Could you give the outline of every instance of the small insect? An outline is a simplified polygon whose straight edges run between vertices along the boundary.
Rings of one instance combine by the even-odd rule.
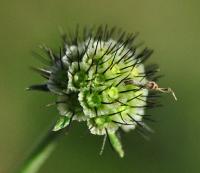
[[[177,98],[174,91],[170,88],[163,88],[159,87],[159,86],[156,82],[152,81],[147,81],[146,83],[132,80],[125,80],[124,82],[126,85],[131,84],[133,84],[140,87],[155,91],[158,91],[164,93],[171,93],[175,100],[177,101]]]

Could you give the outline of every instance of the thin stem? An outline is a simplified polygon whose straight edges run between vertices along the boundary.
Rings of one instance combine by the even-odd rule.
[[[16,173],[37,173],[46,160],[47,160],[50,155],[54,150],[61,136],[63,136],[65,132],[65,129],[55,132],[53,131],[51,131],[46,135],[35,149],[25,161],[18,172]]]

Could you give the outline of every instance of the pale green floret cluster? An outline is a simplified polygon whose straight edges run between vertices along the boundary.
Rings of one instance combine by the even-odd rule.
[[[86,121],[90,132],[95,135],[108,135],[113,148],[118,152],[121,157],[124,155],[120,141],[115,132],[120,128],[125,131],[128,131],[136,127],[137,123],[142,121],[142,116],[144,113],[144,107],[146,104],[146,97],[148,94],[148,90],[132,84],[125,85],[124,81],[130,79],[136,81],[145,83],[147,79],[140,74],[145,74],[145,73],[143,64],[133,57],[137,55],[137,50],[134,54],[131,50],[121,43],[118,43],[111,39],[107,41],[101,41],[89,39],[78,46],[68,46],[66,54],[62,58],[63,63],[68,67],[67,72],[68,80],[66,84],[67,85],[66,94],[59,96],[58,100],[58,109],[62,115],[55,126],[54,131],[56,131],[65,127],[73,120],[82,121]],[[78,52],[84,52],[81,59],[75,58]],[[84,46],[88,46],[85,52]],[[74,60],[69,62],[69,58]]]

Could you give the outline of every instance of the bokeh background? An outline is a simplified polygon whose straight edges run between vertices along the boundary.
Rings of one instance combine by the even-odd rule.
[[[57,115],[57,108],[45,108],[46,104],[51,102],[55,98],[45,93],[33,92],[28,92],[24,90],[28,85],[43,81],[40,77],[28,68],[32,66],[36,66],[40,64],[31,54],[31,50],[35,49],[39,44],[44,43],[56,50],[59,50],[60,42],[58,27],[62,26],[66,31],[77,24],[81,26],[97,24],[108,24],[120,27],[129,32],[140,31],[139,40],[155,50],[150,62],[156,62],[160,65],[161,73],[166,75],[158,82],[162,86],[170,86],[175,90],[178,98],[176,103],[170,95],[165,95],[160,99],[164,106],[151,112],[157,122],[149,124],[157,132],[151,135],[151,141],[146,141],[134,131],[122,136],[126,155],[124,159],[120,159],[107,144],[103,156],[99,156],[100,147],[102,142],[102,138],[90,135],[85,126],[77,123],[73,124],[69,134],[61,140],[56,150],[47,161],[40,171],[40,173],[111,173],[178,173],[200,173],[200,105],[199,101],[200,93],[200,54],[200,0],[125,0],[121,1],[115,0],[9,0],[0,0],[0,173],[13,173],[19,166],[38,140],[46,133]]]

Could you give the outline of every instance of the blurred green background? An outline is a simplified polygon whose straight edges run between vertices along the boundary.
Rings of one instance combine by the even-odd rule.
[[[200,0],[125,0],[121,1],[113,0],[42,0],[0,0],[0,93],[0,106],[1,110],[0,117],[0,173],[11,173],[16,170],[41,136],[45,134],[55,119],[57,112],[56,108],[45,108],[46,104],[51,102],[55,98],[45,93],[33,92],[26,92],[24,89],[31,84],[42,82],[41,78],[29,69],[29,66],[38,66],[39,62],[31,55],[31,50],[35,49],[39,44],[44,43],[58,51],[60,44],[58,27],[62,26],[65,31],[79,23],[81,26],[97,24],[106,24],[118,26],[129,32],[140,31],[139,40],[155,50],[150,62],[156,62],[160,65],[161,73],[167,75],[158,82],[162,86],[170,86],[175,90],[178,98],[176,103],[170,95],[164,95],[160,100],[165,106],[151,111],[157,123],[149,123],[156,133],[151,135],[151,141],[146,141],[134,131],[122,136],[126,155],[124,159],[120,159],[107,144],[103,156],[98,156],[103,138],[90,135],[84,125],[74,123],[69,134],[59,144],[56,150],[41,169],[40,173],[77,173],[81,172],[94,173],[179,173],[200,173],[200,116],[199,112],[200,64],[199,49],[200,43]]]

